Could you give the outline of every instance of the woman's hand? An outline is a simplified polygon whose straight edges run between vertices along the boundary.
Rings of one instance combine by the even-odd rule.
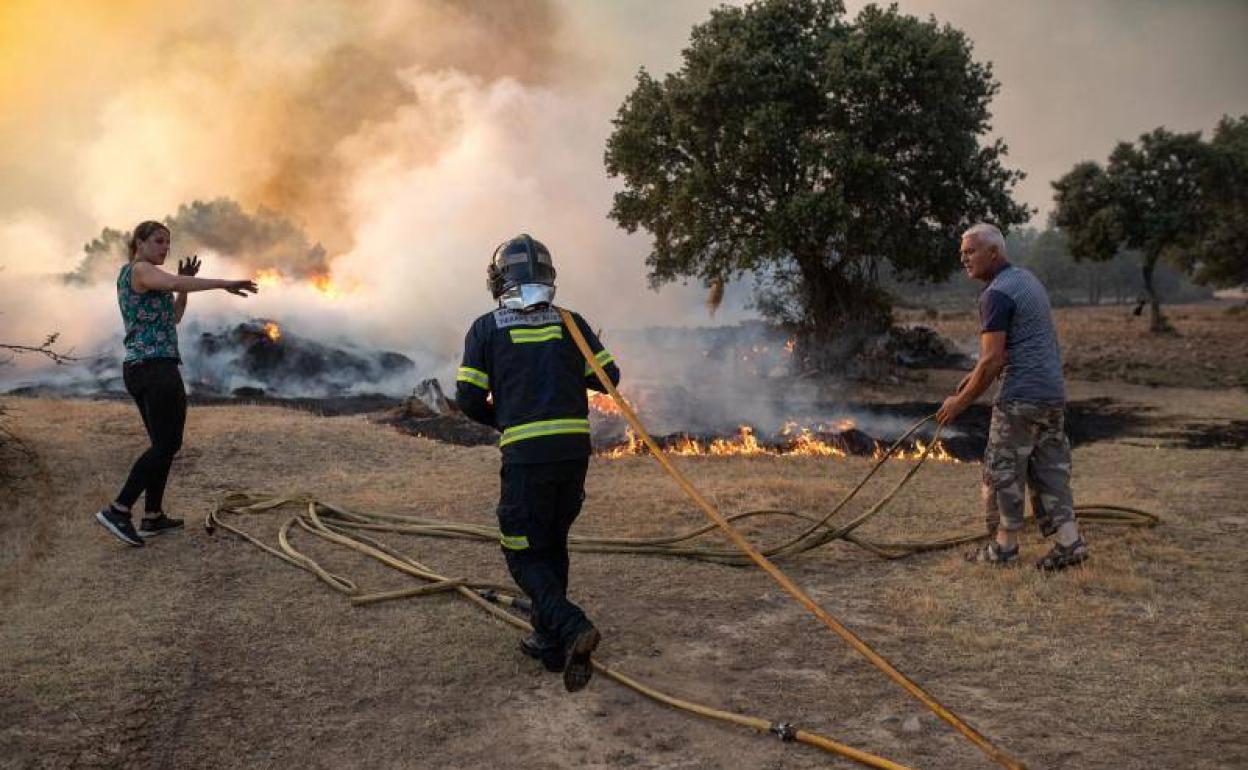
[[[223,288],[228,292],[235,295],[245,297],[250,293],[254,294],[258,292],[258,286],[254,280],[247,279],[245,280],[228,280]]]
[[[192,277],[198,274],[202,263],[196,254],[190,257],[178,261],[178,275]]]

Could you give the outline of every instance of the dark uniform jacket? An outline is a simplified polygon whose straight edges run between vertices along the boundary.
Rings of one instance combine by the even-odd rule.
[[[457,373],[456,401],[468,417],[502,431],[499,443],[504,464],[555,462],[583,458],[592,453],[586,388],[605,391],[576,346],[555,308],[541,307],[524,312],[501,308],[477,318],[466,335],[463,359]],[[580,314],[571,313],[599,363],[615,384],[621,375],[614,361]]]

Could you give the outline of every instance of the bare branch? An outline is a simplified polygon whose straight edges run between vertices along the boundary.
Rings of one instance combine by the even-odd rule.
[[[6,350],[18,354],[36,354],[43,355],[59,365],[83,360],[79,357],[74,356],[72,348],[64,352],[53,349],[55,344],[59,337],[59,331],[48,335],[42,344],[38,346],[31,346],[0,342],[0,350]],[[0,365],[12,362],[12,357],[0,360]]]

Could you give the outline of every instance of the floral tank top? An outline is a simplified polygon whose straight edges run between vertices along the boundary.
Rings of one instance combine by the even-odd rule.
[[[130,363],[160,358],[180,361],[177,337],[173,292],[150,290],[144,293],[135,292],[130,281],[133,263],[122,266],[117,283],[117,293],[125,330],[124,346],[126,351],[124,362]]]

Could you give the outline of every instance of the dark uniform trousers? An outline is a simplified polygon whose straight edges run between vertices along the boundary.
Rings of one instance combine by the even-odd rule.
[[[567,541],[570,528],[580,512],[584,498],[584,486],[588,465],[588,457],[565,461],[527,464],[505,463],[501,466],[501,494],[497,511],[500,525],[502,548],[510,574],[533,603],[532,624],[539,637],[553,645],[564,646],[590,623],[581,608],[567,599],[569,560]]]

